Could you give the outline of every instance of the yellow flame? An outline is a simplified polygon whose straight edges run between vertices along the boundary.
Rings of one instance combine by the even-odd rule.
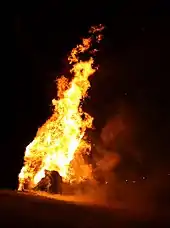
[[[54,99],[52,101],[54,108],[53,114],[38,131],[36,136],[32,142],[26,148],[24,160],[24,165],[19,175],[19,189],[23,188],[24,183],[28,183],[30,189],[33,187],[45,176],[45,170],[54,170],[58,171],[65,181],[71,181],[75,179],[79,181],[90,176],[91,172],[91,167],[86,165],[83,159],[82,154],[87,152],[87,149],[90,149],[90,145],[84,138],[85,132],[87,128],[91,128],[93,119],[88,113],[83,112],[80,102],[87,96],[87,91],[90,86],[88,78],[97,70],[92,67],[94,62],[92,57],[87,61],[81,61],[79,58],[79,54],[91,49],[92,40],[100,41],[101,37],[99,33],[103,30],[104,26],[100,25],[99,26],[91,28],[89,32],[92,33],[91,37],[83,39],[82,43],[72,50],[70,55],[68,58],[69,63],[72,64],[72,68],[70,72],[73,74],[73,78],[71,82],[63,76],[57,80],[58,92],[58,100]]]

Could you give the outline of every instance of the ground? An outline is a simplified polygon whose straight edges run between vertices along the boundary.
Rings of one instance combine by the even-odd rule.
[[[111,208],[100,204],[87,197],[63,196],[55,195],[57,196],[50,196],[47,194],[29,193],[25,193],[14,191],[5,191],[0,191],[0,227],[59,227],[66,227],[73,228],[79,227],[83,228],[84,227],[88,228],[92,227],[94,228],[101,227],[105,228],[110,227],[127,227],[154,227],[156,224],[156,227],[168,227],[168,222],[170,226],[170,224],[167,217],[167,221],[156,215],[151,218],[137,217],[129,213],[127,208],[121,207],[116,206]]]

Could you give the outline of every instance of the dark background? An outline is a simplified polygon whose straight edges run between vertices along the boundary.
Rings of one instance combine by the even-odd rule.
[[[4,40],[1,44],[3,51],[2,55],[1,90],[1,112],[3,116],[1,120],[1,130],[2,134],[1,143],[1,188],[17,188],[17,176],[22,166],[25,148],[33,139],[37,130],[51,114],[51,99],[56,96],[56,86],[54,82],[57,76],[67,72],[68,68],[67,61],[67,56],[70,50],[86,35],[90,26],[95,24],[102,23],[107,26],[104,32],[105,37],[100,46],[100,53],[98,53],[97,62],[100,66],[99,70],[91,80],[92,88],[89,92],[92,99],[86,101],[85,109],[95,117],[96,131],[100,131],[107,119],[113,115],[119,107],[123,116],[129,121],[133,122],[134,134],[134,139],[146,159],[146,166],[158,165],[162,166],[169,165],[170,151],[169,139],[170,125],[169,117],[170,113],[169,77],[170,73],[169,62],[170,46],[169,19],[169,1],[151,2],[137,1],[126,3],[122,1],[94,4],[90,2],[70,3],[57,3],[57,1],[50,1],[46,3],[15,5],[15,14],[12,20],[13,30],[11,35],[3,20],[5,29],[2,33]]]

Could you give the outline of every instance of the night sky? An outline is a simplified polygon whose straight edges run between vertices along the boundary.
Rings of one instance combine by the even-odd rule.
[[[19,5],[16,9],[15,17],[12,19],[13,27],[12,35],[4,32],[5,42],[0,44],[5,48],[3,57],[5,64],[1,84],[1,111],[3,115],[1,122],[1,131],[4,135],[1,139],[1,187],[15,189],[17,185],[17,177],[22,165],[25,148],[33,139],[37,130],[51,114],[51,101],[56,95],[56,88],[55,81],[56,77],[62,74],[67,74],[68,69],[67,56],[73,47],[80,42],[80,38],[85,37],[90,26],[99,23],[105,24],[104,39],[100,45],[100,52],[95,60],[100,66],[99,70],[91,80],[92,87],[89,92],[91,97],[85,104],[85,109],[95,117],[96,131],[100,131],[108,119],[119,110],[128,123],[132,123],[135,141],[139,150],[143,153],[147,161],[157,164],[168,164],[170,156],[170,146],[169,141],[170,123],[169,119],[170,115],[169,74],[170,76],[169,59],[170,52],[169,9],[168,1],[159,1],[162,3],[136,3],[126,4],[122,1],[112,3],[93,5],[89,2],[81,2],[76,4],[68,3],[59,4],[54,1],[49,1],[45,4]]]

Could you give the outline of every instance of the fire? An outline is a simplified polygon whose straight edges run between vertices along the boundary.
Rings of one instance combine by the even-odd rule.
[[[58,95],[58,99],[53,99],[52,103],[54,107],[52,115],[38,131],[34,139],[26,148],[24,160],[24,164],[19,175],[19,191],[23,188],[24,184],[28,183],[28,188],[33,188],[45,175],[45,170],[54,170],[58,171],[65,181],[69,181],[70,182],[74,180],[79,181],[89,177],[91,174],[91,167],[84,162],[83,155],[90,151],[90,145],[85,138],[86,129],[92,127],[93,118],[87,113],[82,110],[82,102],[87,95],[87,92],[90,86],[89,77],[95,73],[96,69],[93,68],[94,60],[92,57],[87,61],[80,60],[80,53],[83,53],[92,49],[92,43],[95,41],[99,42],[102,37],[100,33],[104,28],[102,25],[91,27],[89,32],[91,36],[82,40],[82,44],[78,45],[72,50],[68,60],[72,67],[70,71],[74,78],[70,81],[62,75],[57,81]],[[90,53],[94,53],[95,49],[90,51]]]

